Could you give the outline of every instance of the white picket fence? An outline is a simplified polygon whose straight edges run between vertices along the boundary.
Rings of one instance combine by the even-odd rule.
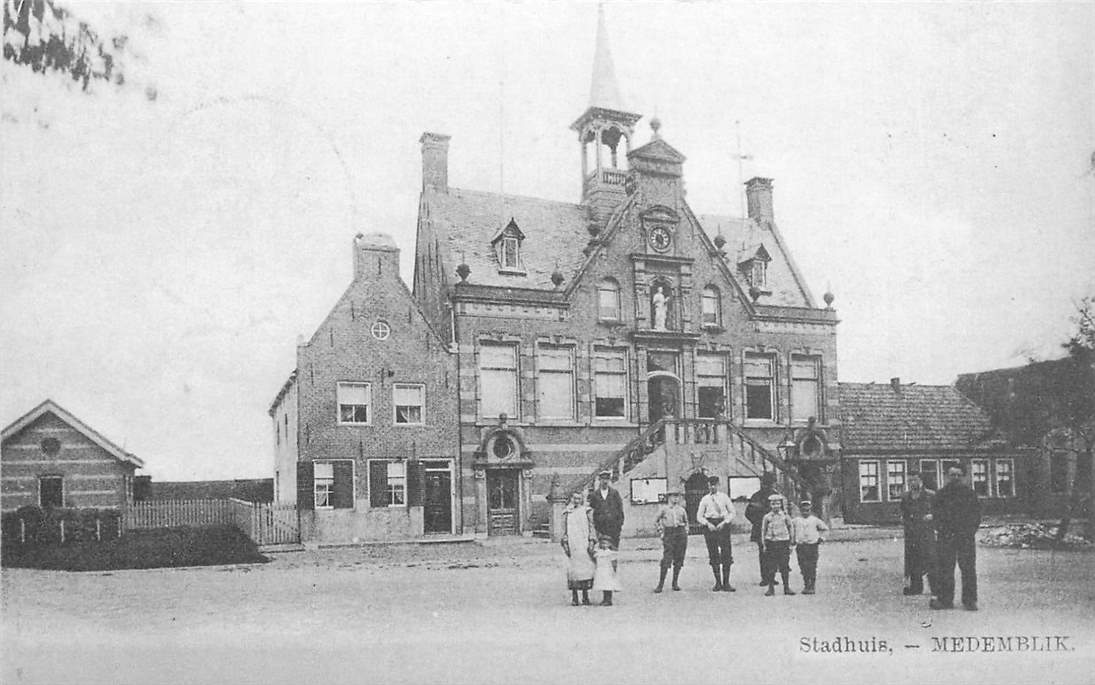
[[[131,504],[127,507],[124,517],[124,530],[132,530],[187,526],[232,525],[248,536],[258,545],[293,544],[299,542],[299,519],[295,505],[289,504],[254,503],[232,498],[224,499],[143,501]]]

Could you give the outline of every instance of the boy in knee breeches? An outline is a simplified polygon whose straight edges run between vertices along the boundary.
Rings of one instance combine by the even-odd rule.
[[[766,596],[774,595],[775,573],[777,569],[780,573],[786,595],[794,595],[788,584],[790,568],[789,566],[790,548],[794,543],[794,529],[791,520],[784,510],[782,495],[774,494],[769,497],[770,512],[764,516],[762,523],[761,538],[765,563],[765,583],[767,587]]]
[[[660,563],[660,577],[654,593],[662,593],[668,569],[673,567],[672,588],[675,592],[680,590],[678,582],[681,569],[683,565],[687,546],[688,534],[688,524],[687,513],[680,501],[682,495],[678,492],[669,492],[667,496],[667,505],[662,508],[655,520],[655,526],[660,529],[663,543],[663,556]]]
[[[822,520],[812,513],[812,504],[808,501],[801,501],[800,506],[800,515],[792,519],[798,564],[803,577],[804,585],[803,594],[810,595],[815,594],[816,586],[816,573],[819,555],[819,548],[822,541],[822,533],[828,532],[828,528]]]

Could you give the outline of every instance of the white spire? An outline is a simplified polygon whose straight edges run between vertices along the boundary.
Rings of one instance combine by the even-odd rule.
[[[613,61],[609,47],[603,9],[603,5],[598,5],[598,20],[592,81],[589,106],[620,111],[626,111],[617,85]]]

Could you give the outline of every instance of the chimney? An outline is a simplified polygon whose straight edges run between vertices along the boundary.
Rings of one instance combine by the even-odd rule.
[[[768,178],[754,177],[745,182],[746,192],[748,217],[760,223],[772,222],[774,217],[773,211],[772,180]]]
[[[422,157],[422,186],[423,192],[430,189],[436,192],[447,193],[448,188],[447,177],[447,160],[450,136],[444,134],[425,132],[420,138]]]
[[[902,390],[901,386],[901,382],[899,377],[894,377],[890,379],[890,383],[892,388],[896,394],[900,395]]]
[[[354,280],[365,278],[371,280],[387,277],[393,277],[398,278],[399,260],[399,251],[390,235],[383,233],[374,233],[366,234],[358,233],[354,239]]]

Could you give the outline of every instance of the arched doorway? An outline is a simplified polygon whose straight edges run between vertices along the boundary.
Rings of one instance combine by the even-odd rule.
[[[695,523],[698,506],[702,498],[709,492],[708,483],[708,476],[702,471],[695,471],[685,482],[685,506],[689,522],[689,533],[694,534],[702,532],[699,526]]]
[[[655,422],[666,416],[675,417],[680,417],[680,382],[676,376],[665,372],[658,372],[649,374],[647,381],[648,417],[650,424]]]

